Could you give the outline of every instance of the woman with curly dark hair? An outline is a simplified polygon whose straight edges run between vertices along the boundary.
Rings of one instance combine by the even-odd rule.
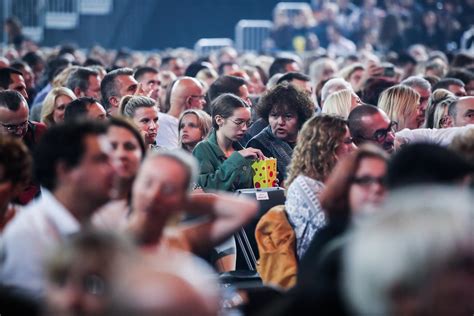
[[[337,117],[323,115],[312,118],[305,123],[298,136],[298,140],[289,166],[286,184],[288,188],[287,193],[287,199],[285,205],[288,218],[296,234],[298,259],[302,257],[309,245],[313,236],[326,222],[324,213],[319,201],[319,194],[324,189],[326,180],[339,159],[356,149],[349,131],[346,121]]]
[[[310,97],[303,91],[290,84],[282,83],[275,87],[262,97],[257,108],[258,114],[270,124],[248,142],[247,147],[260,149],[266,157],[274,157],[277,161],[278,178],[281,185],[286,176],[286,169],[290,161],[296,142],[299,131],[303,125],[314,113],[315,107]]]

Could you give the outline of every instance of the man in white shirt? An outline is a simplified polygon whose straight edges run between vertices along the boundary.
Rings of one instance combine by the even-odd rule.
[[[160,129],[156,139],[156,143],[159,147],[163,147],[171,149],[177,148],[179,143],[178,134],[179,127],[178,124],[181,113],[188,109],[195,109],[202,110],[206,103],[203,85],[196,79],[191,77],[182,77],[173,85],[170,97],[170,110],[166,113],[159,113]]]
[[[27,206],[6,228],[0,242],[0,283],[4,286],[24,291],[36,297],[40,297],[44,289],[43,272],[43,261],[51,250],[70,235],[79,231],[89,220],[94,211],[109,200],[113,182],[114,171],[110,163],[109,154],[111,147],[106,138],[106,127],[100,123],[86,122],[76,123],[72,122],[66,125],[55,126],[48,130],[36,148],[34,159],[35,163],[34,173],[43,188],[41,197]]]

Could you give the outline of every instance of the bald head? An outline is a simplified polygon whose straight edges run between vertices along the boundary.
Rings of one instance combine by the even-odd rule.
[[[203,86],[197,79],[190,77],[182,77],[175,83],[171,92],[170,99],[170,109],[168,113],[173,116],[178,117],[184,110],[191,109],[197,109],[202,110],[206,104]]]

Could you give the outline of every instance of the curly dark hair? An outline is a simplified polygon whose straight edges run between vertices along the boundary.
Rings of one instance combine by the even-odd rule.
[[[31,178],[32,169],[32,158],[26,146],[21,140],[5,135],[0,135],[0,182],[10,181],[14,185],[26,186],[29,182]]]
[[[261,98],[256,108],[258,115],[268,122],[269,116],[273,109],[278,112],[295,111],[298,118],[298,127],[301,128],[305,121],[314,115],[315,106],[309,95],[304,91],[295,87],[294,85],[286,83],[281,83],[270,90]]]

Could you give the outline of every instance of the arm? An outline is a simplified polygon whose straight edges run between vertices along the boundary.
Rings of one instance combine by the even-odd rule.
[[[458,135],[462,134],[471,128],[474,128],[473,124],[467,126],[461,127],[454,127],[442,129],[427,129],[423,128],[414,130],[404,129],[396,133],[396,137],[395,142],[397,148],[398,148],[406,144],[418,142],[424,142],[436,144],[441,146],[445,146],[449,145],[454,137]]]
[[[194,253],[202,253],[209,250],[213,246],[220,244],[229,237],[242,226],[253,218],[258,210],[258,206],[256,202],[248,199],[227,194],[196,194],[192,195],[185,209],[190,213],[198,215],[209,215],[210,218],[203,222],[192,224],[183,224],[181,228]]]
[[[252,174],[251,166],[251,162],[244,157],[238,152],[234,152],[229,158],[222,162],[221,163],[209,147],[211,145],[204,143],[200,143],[193,152],[193,154],[199,162],[200,172],[198,179],[198,184],[205,189],[216,189],[229,191],[233,189],[234,183],[238,183],[241,178],[251,178],[248,173]]]

